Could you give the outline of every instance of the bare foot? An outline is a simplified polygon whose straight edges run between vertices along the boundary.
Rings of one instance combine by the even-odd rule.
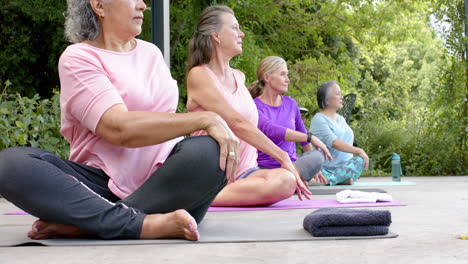
[[[353,185],[354,183],[353,179],[351,178],[350,178],[346,180],[337,184],[338,185]]]
[[[140,238],[144,239],[167,238],[183,238],[189,240],[195,241],[199,239],[199,233],[197,229],[197,224],[194,218],[186,211],[181,209],[170,213],[164,214],[157,214],[147,215],[144,220],[141,233]]]
[[[89,236],[89,234],[83,231],[79,228],[75,226],[55,223],[46,221],[41,219],[34,221],[32,226],[32,230],[28,233],[28,237],[32,239],[40,239],[59,238],[63,238],[80,237]]]
[[[312,178],[309,182],[309,184],[307,185],[312,186],[323,186],[328,184],[319,182],[316,180]]]

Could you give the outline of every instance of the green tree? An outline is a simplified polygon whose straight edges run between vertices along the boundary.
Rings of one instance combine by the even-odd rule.
[[[60,0],[0,0],[0,81],[2,85],[8,80],[12,83],[10,89],[23,95],[32,96],[37,93],[44,97],[52,97],[54,88],[58,87],[58,83],[57,62],[60,55],[67,45],[63,33],[64,18],[63,13],[66,9],[66,1]]]

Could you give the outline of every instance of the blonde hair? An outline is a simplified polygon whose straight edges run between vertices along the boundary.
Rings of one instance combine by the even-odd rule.
[[[254,98],[259,96],[263,93],[265,82],[263,79],[263,77],[265,73],[270,74],[277,70],[281,65],[286,64],[286,62],[283,58],[276,56],[268,56],[261,61],[257,68],[257,70],[256,74],[257,80],[250,84],[248,88],[252,97]]]
[[[209,62],[212,56],[214,48],[211,38],[211,34],[214,32],[219,32],[223,24],[221,17],[222,14],[227,13],[234,15],[233,9],[223,5],[214,5],[208,7],[204,9],[199,18],[196,31],[192,37],[189,46],[189,51],[187,67],[187,71],[194,67],[205,64]]]

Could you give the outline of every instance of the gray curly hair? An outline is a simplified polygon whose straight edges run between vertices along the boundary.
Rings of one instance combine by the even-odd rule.
[[[68,41],[74,43],[78,43],[87,40],[95,40],[100,33],[100,26],[98,17],[93,10],[88,0],[67,0],[67,10],[65,18],[65,35]],[[104,2],[108,2],[113,0],[101,0]]]

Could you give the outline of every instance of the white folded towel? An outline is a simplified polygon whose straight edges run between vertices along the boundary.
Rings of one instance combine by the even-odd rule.
[[[357,191],[353,191],[348,189],[343,191],[336,193],[336,195],[338,202],[343,203],[374,203],[378,201],[385,202],[393,201],[392,196],[386,193],[371,192]]]

